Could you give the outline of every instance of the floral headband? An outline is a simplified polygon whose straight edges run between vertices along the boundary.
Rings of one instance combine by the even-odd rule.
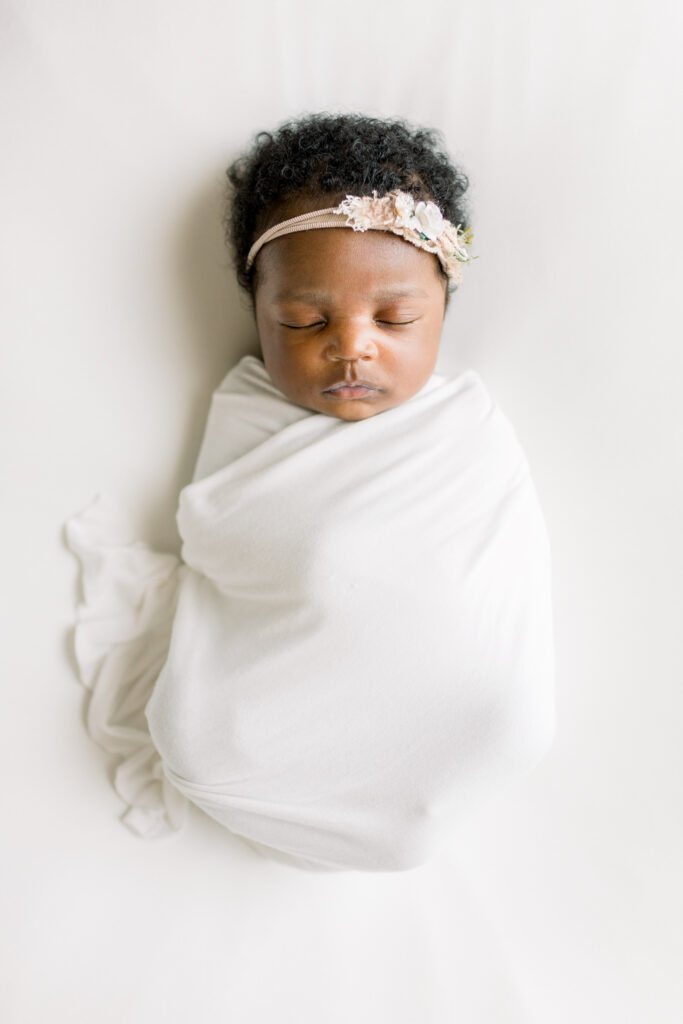
[[[298,231],[329,227],[352,227],[354,231],[379,230],[392,232],[424,250],[436,255],[450,279],[461,284],[460,263],[468,263],[477,258],[468,255],[464,246],[471,244],[473,237],[471,229],[462,229],[444,218],[438,206],[434,202],[415,201],[414,196],[397,189],[379,198],[375,189],[371,196],[348,196],[338,206],[303,214],[275,225],[263,233],[249,249],[245,270],[249,269],[261,247],[279,236]],[[339,216],[343,216],[347,219],[340,223]]]

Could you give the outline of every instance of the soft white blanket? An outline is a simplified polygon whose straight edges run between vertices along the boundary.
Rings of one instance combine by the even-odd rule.
[[[234,833],[306,866],[323,869],[404,870],[424,863],[459,823],[537,765],[551,745],[555,728],[553,630],[549,542],[526,457],[510,423],[472,369],[452,380],[437,374],[408,402],[359,422],[344,421],[296,406],[274,387],[261,360],[246,355],[215,391],[193,481],[181,491],[177,516],[182,561],[150,550],[127,534],[112,535],[111,502],[102,497],[67,525],[70,546],[83,559],[86,600],[80,608],[75,644],[84,681],[93,691],[89,723],[98,740],[122,758],[115,784],[130,807],[124,821],[141,834],[159,835],[182,824],[186,797]]]

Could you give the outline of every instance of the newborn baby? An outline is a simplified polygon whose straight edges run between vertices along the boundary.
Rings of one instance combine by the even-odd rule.
[[[435,147],[435,133],[358,115],[313,115],[264,137],[228,170],[233,190],[227,224],[239,281],[252,302],[262,356],[245,356],[215,391],[193,479],[180,493],[177,521],[182,541],[181,560],[164,561],[148,631],[164,638],[136,695],[136,747],[126,748],[117,783],[132,807],[126,823],[144,835],[179,827],[187,799],[260,850],[304,867],[328,870],[402,871],[426,862],[458,823],[541,761],[554,735],[553,650],[549,543],[529,469],[513,428],[472,369],[451,380],[435,372],[444,315],[468,257],[471,232],[462,229],[466,180]],[[112,714],[125,700],[126,680],[107,683]],[[88,543],[82,521],[71,520],[71,545],[83,553]],[[81,622],[81,654],[86,662],[87,635]]]

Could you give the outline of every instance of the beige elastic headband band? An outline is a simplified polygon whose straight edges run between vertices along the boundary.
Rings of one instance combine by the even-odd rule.
[[[322,210],[306,213],[276,224],[261,235],[252,246],[247,257],[246,267],[248,271],[254,260],[256,255],[262,246],[276,238],[289,233],[317,228],[343,227],[350,226],[342,219],[343,215],[335,214],[334,208],[327,208]]]
[[[395,189],[380,198],[374,190],[372,196],[348,196],[339,206],[305,213],[279,223],[266,230],[252,245],[248,254],[245,269],[249,270],[262,246],[282,235],[311,229],[349,227],[357,231],[376,230],[388,231],[437,256],[449,278],[461,283],[460,263],[467,263],[479,257],[468,256],[464,247],[470,244],[473,237],[471,229],[462,229],[444,218],[438,206],[432,202],[416,201],[411,194]]]

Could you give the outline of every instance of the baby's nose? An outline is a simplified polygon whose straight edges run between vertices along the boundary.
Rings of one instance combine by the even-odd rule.
[[[375,354],[377,350],[377,345],[375,337],[376,329],[372,321],[365,319],[348,318],[331,324],[328,329],[329,337],[329,345],[331,353],[339,357],[347,359],[365,357]]]

